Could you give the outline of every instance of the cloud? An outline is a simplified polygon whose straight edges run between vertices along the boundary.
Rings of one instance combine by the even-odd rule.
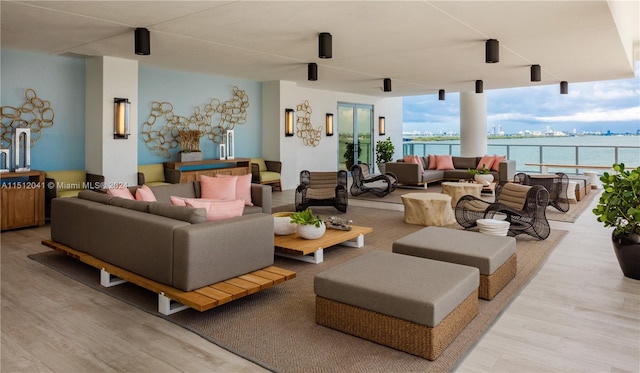
[[[640,106],[635,107],[621,109],[611,110],[603,109],[585,112],[579,112],[568,115],[553,116],[547,117],[538,117],[534,120],[545,122],[615,122],[640,121]]]

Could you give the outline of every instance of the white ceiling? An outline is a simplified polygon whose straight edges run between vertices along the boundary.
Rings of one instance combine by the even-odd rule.
[[[482,79],[486,89],[557,83],[562,80],[573,82],[633,78],[633,50],[639,46],[639,1],[290,1],[21,1],[1,0],[1,47],[65,55],[103,55],[139,60],[141,65],[227,76],[259,81],[286,80],[307,87],[369,95],[400,96],[435,93],[439,88],[452,92],[473,90],[475,79]],[[146,26],[151,32],[151,56],[135,56],[133,29]],[[318,59],[318,35],[322,31],[333,35],[333,59]],[[500,43],[500,63],[487,65],[484,60],[485,39],[498,39]],[[542,65],[542,82],[530,83],[530,64]],[[319,64],[318,81],[307,81],[307,65],[310,61]],[[382,92],[382,80],[386,77],[392,78],[393,92]]]

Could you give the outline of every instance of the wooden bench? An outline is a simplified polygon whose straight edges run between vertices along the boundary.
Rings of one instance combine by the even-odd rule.
[[[296,272],[272,266],[198,289],[187,292],[148,279],[134,273],[108,263],[83,252],[76,250],[52,240],[43,240],[42,244],[72,257],[101,270],[101,284],[106,287],[117,285],[127,281],[158,294],[158,312],[168,315],[190,308],[203,312],[223,304],[271,287],[296,277]],[[116,276],[115,281],[111,276]]]

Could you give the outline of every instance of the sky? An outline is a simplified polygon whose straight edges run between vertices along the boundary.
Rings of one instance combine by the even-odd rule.
[[[492,90],[485,89],[484,93],[487,97],[487,130],[492,133],[494,128],[500,128],[507,134],[514,134],[524,131],[540,131],[545,132],[548,126],[554,131],[563,131],[571,134],[575,129],[577,133],[592,132],[636,133],[640,128],[640,61],[635,65],[635,78],[629,79],[593,82],[573,83],[569,82],[569,92],[566,96],[560,94],[559,84]],[[447,92],[445,101],[439,101],[437,94],[403,97],[403,132],[426,131],[436,134],[445,133],[459,133],[459,92]]]

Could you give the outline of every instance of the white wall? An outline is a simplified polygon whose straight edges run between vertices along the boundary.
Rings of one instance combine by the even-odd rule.
[[[282,173],[281,178],[283,189],[295,189],[299,183],[299,174],[301,170],[324,171],[333,171],[338,169],[338,148],[337,109],[338,102],[369,104],[374,106],[374,135],[373,143],[382,138],[391,137],[396,151],[393,159],[402,157],[402,97],[389,98],[360,95],[298,87],[292,82],[263,82],[263,155],[268,159],[267,155],[274,149],[279,149],[279,159],[282,163]],[[304,145],[303,140],[296,136],[290,137],[284,137],[284,110],[288,108],[296,110],[297,105],[303,104],[306,99],[312,109],[311,118],[311,123],[314,129],[322,127],[320,144],[316,147]],[[327,113],[334,113],[334,136],[325,136],[325,119]],[[378,116],[386,116],[386,134],[380,138],[377,131]],[[267,132],[279,134],[279,139],[268,138]],[[276,104],[276,97],[279,97],[277,116],[273,111]],[[278,127],[277,131],[273,128],[274,124]],[[278,117],[277,124],[272,122]]]
[[[103,175],[108,187],[116,183],[124,183],[130,186],[137,184],[138,134],[138,112],[137,108],[138,96],[138,61],[104,56],[88,58],[86,64],[86,79],[85,168],[89,172]],[[130,108],[130,134],[128,139],[113,139],[114,110],[114,98],[128,98],[131,103]]]

